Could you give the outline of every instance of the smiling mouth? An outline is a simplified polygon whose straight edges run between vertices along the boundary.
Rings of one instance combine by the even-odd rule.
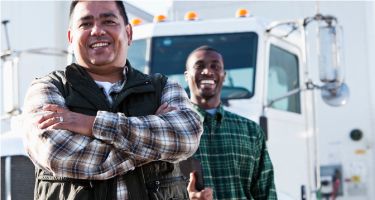
[[[216,86],[216,84],[214,80],[201,80],[199,83],[199,87],[202,89],[210,89],[210,90],[215,88]]]
[[[90,48],[94,49],[104,47],[109,46],[110,43],[106,42],[98,42],[100,43],[95,43],[91,45],[90,44]]]
[[[213,80],[202,80],[201,79],[200,84],[206,84],[211,85],[215,84],[215,81]]]

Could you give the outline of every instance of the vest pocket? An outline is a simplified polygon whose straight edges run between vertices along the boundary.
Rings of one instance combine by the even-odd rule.
[[[172,177],[164,179],[152,181],[147,182],[146,185],[148,189],[150,197],[151,200],[188,200],[188,193],[186,188],[188,183],[188,179],[184,176],[180,176],[178,177]]]
[[[115,178],[107,180],[100,181],[96,180],[84,180],[50,176],[48,173],[43,173],[42,170],[39,170],[39,176],[37,176],[34,195],[34,199],[43,200],[108,200],[112,200],[112,199],[116,193],[116,182]]]
[[[92,188],[89,187],[91,186],[81,184],[77,184],[65,182],[54,181],[50,181],[38,180],[38,185],[35,195],[35,199],[46,200],[54,200],[58,199],[71,200],[75,199],[86,200],[93,199],[91,193],[92,195]]]

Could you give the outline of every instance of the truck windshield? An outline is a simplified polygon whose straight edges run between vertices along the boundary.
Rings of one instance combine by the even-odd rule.
[[[208,45],[218,50],[223,55],[225,70],[227,74],[222,93],[222,99],[228,99],[249,98],[253,95],[254,91],[255,75],[258,37],[256,33],[252,32],[244,32],[240,33],[229,33],[197,35],[170,36],[156,37],[152,38],[151,43],[151,49],[149,62],[145,61],[146,57],[146,49],[147,42],[144,40],[134,41],[132,49],[138,49],[137,53],[129,50],[129,58],[133,65],[143,66],[135,68],[141,69],[149,63],[149,72],[154,73],[160,73],[168,75],[169,79],[177,81],[188,91],[188,85],[184,78],[185,64],[188,54],[197,47],[204,45]],[[144,52],[142,60],[141,58],[141,52]]]

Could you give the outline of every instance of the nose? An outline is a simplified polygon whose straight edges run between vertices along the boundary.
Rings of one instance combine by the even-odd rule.
[[[105,31],[102,26],[96,23],[95,23],[92,28],[91,33],[91,35],[96,36],[100,36],[105,34]]]
[[[201,74],[208,75],[212,75],[213,74],[211,69],[209,68],[211,67],[205,67],[201,72]]]

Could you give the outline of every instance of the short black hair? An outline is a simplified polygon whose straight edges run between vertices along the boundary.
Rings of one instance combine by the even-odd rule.
[[[127,15],[125,7],[123,3],[123,1],[116,1],[118,0],[114,1],[115,2],[118,9],[124,21],[125,25],[128,25],[129,24],[129,20]],[[69,17],[70,21],[69,19],[70,22],[75,8],[76,6],[80,1],[81,0],[73,0],[71,3],[70,8]]]
[[[220,55],[222,54],[216,49],[212,47],[207,45],[202,45],[204,46],[201,46],[193,50],[188,56],[186,60],[185,68],[187,71],[188,67],[188,61],[193,54],[198,51],[208,51],[215,52]]]

